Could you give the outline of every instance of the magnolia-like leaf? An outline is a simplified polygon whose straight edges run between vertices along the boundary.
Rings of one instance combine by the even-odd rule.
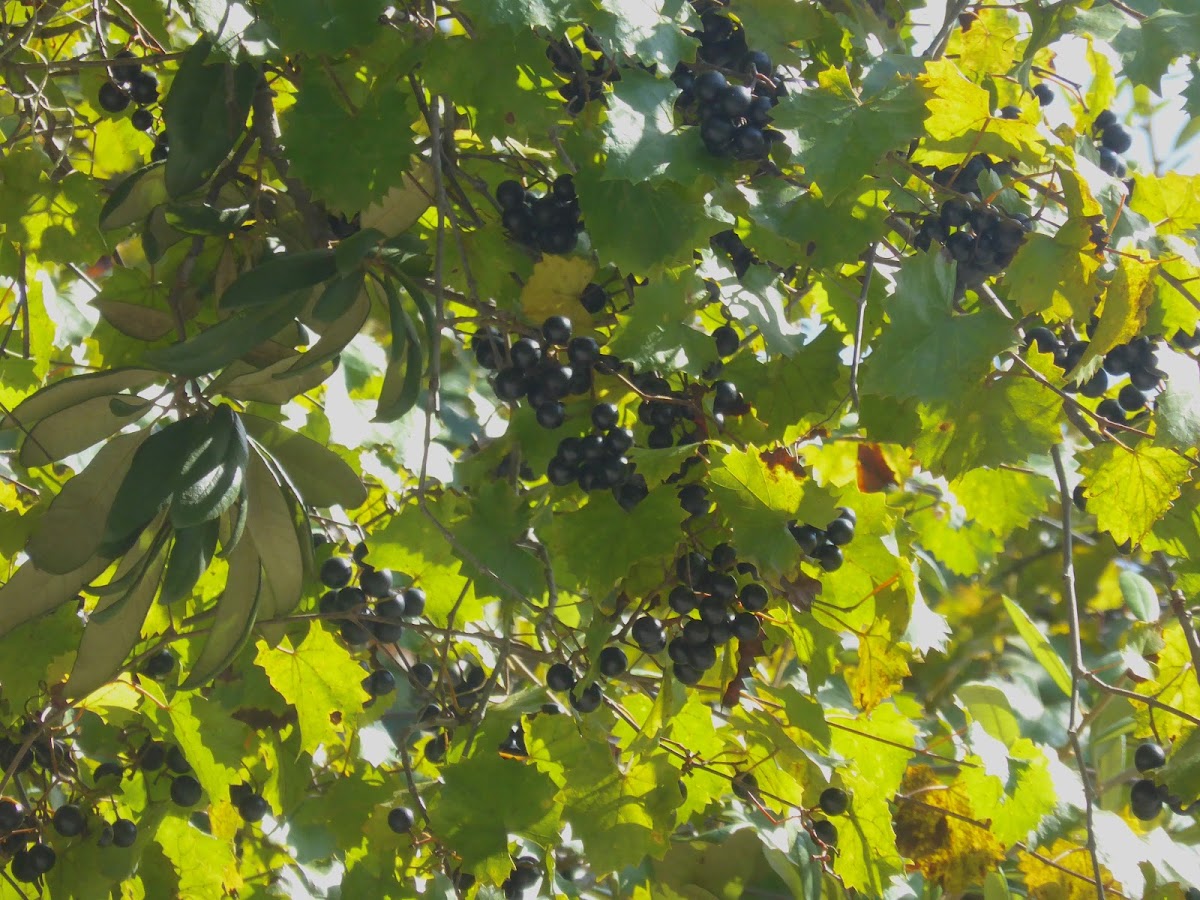
[[[180,687],[187,689],[206,683],[228,665],[249,639],[259,605],[262,577],[262,565],[256,549],[249,541],[242,541],[234,548],[229,557],[229,567],[225,586],[214,610],[214,624],[204,643],[203,648]]]
[[[309,506],[321,508],[339,506],[349,509],[355,509],[367,500],[367,490],[350,465],[329,448],[279,423],[251,415],[242,415],[241,419],[249,435],[281,466]]]
[[[1066,665],[1050,644],[1044,633],[1018,604],[1006,597],[1003,602],[1018,633],[1051,680],[1067,697],[1071,696],[1072,683],[1071,676]]]

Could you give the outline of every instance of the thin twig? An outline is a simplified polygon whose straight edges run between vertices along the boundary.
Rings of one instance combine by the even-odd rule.
[[[1073,501],[1062,458],[1061,445],[1055,444],[1051,451],[1060,493],[1062,532],[1062,575],[1064,598],[1067,604],[1071,647],[1071,689],[1068,734],[1076,759],[1083,787],[1087,833],[1087,846],[1091,859],[1097,897],[1103,900],[1105,893],[1095,834],[1095,790],[1083,751],[1079,733],[1081,679],[1086,678],[1080,629],[1080,616],[1076,588],[1073,558],[1072,509]]]
[[[1176,587],[1177,579],[1162,551],[1155,551],[1152,556],[1168,590],[1169,603],[1173,614],[1180,625],[1190,652],[1194,677],[1200,680],[1200,636],[1197,632],[1186,596]]]
[[[866,253],[866,266],[861,290],[857,302],[857,310],[854,337],[852,363],[850,381],[850,392],[853,408],[858,411],[859,405],[859,392],[858,379],[861,362],[863,335],[869,292],[875,267],[878,245],[873,243]]]

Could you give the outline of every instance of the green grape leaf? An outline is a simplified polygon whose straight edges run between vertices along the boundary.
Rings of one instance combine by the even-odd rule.
[[[588,22],[606,52],[626,55],[647,63],[653,62],[669,70],[680,60],[691,58],[698,42],[688,32],[692,30],[700,30],[700,18],[688,3],[677,0],[664,0],[656,4],[647,4],[642,0],[611,0],[589,14]]]
[[[897,290],[890,306],[891,326],[880,336],[863,368],[862,390],[900,399],[915,398],[925,402],[953,404],[969,400],[974,407],[981,382],[992,368],[993,358],[1016,340],[999,314],[989,308],[967,315],[956,314],[951,308],[954,286],[954,267],[936,254],[920,254],[905,261],[897,277]]]
[[[677,145],[696,136],[688,134],[676,134],[672,105],[679,89],[670,81],[635,69],[622,76],[609,100],[609,111],[603,126],[607,159],[604,174],[606,178],[636,182],[663,177],[670,169]]]
[[[1193,53],[1196,46],[1200,45],[1200,13],[1186,13],[1169,9],[1158,9],[1153,14],[1126,25],[1113,40],[1113,47],[1120,56],[1124,73],[1137,84],[1148,87],[1158,94],[1162,94],[1161,81],[1175,59],[1182,55]]]
[[[391,80],[382,78],[375,82],[352,110],[348,108],[328,76],[316,68],[305,80],[294,105],[282,119],[282,126],[292,164],[292,173],[306,184],[315,195],[337,209],[352,213],[383,197],[388,190],[403,183],[408,157],[414,146],[408,94]],[[289,7],[288,17],[298,13]],[[354,5],[363,10],[371,4]]]
[[[815,182],[827,202],[861,181],[864,172],[870,172],[881,158],[891,150],[905,147],[910,140],[922,134],[925,115],[923,91],[910,79],[897,76],[870,92],[860,91],[851,83],[848,73],[843,68],[830,68],[818,74],[819,87],[792,94],[772,111],[776,126],[791,138],[796,161],[802,164],[809,179]]]
[[[1078,315],[1086,317],[1101,286],[1097,278],[1100,262],[1091,250],[1089,227],[1082,221],[1072,220],[1059,229],[1053,237],[1039,232],[1030,233],[1009,268],[1003,282],[1007,295],[1023,313],[1042,316],[1047,322],[1064,321]]]
[[[985,89],[967,80],[953,61],[943,59],[927,62],[919,83],[931,94],[926,103],[928,112],[925,122],[926,142],[949,152],[986,153],[1003,159],[1013,157],[1033,164],[1044,156],[1044,142],[1036,124],[1019,119],[1013,120],[992,117],[992,101]]]
[[[1100,529],[1109,532],[1118,545],[1130,539],[1136,544],[1142,540],[1180,494],[1181,486],[1193,467],[1188,459],[1169,449],[1144,443],[1133,448],[1107,443],[1090,450],[1083,467],[1088,512],[1095,515]]]
[[[1050,480],[1030,473],[996,468],[976,468],[963,473],[951,486],[956,498],[965,508],[969,517],[997,537],[1004,538],[1027,525],[1035,517],[1046,511],[1052,495],[1057,495]]]
[[[386,0],[287,0],[263,0],[254,7],[263,21],[270,24],[278,33],[280,45],[289,48],[291,52],[306,54],[314,57],[339,55],[347,50],[368,45],[379,31],[379,16],[388,7]]]
[[[557,838],[561,808],[556,799],[557,789],[553,781],[532,764],[505,758],[490,749],[442,768],[440,775],[444,785],[430,809],[430,828],[435,835],[455,847],[468,871],[496,873],[502,879],[512,867],[507,849],[509,833],[521,833],[549,844]]]
[[[667,183],[613,181],[605,180],[599,172],[590,168],[576,176],[575,181],[582,208],[587,211],[588,234],[602,261],[613,264],[623,271],[649,274],[690,262],[695,247],[706,244],[710,236],[724,228],[729,216],[717,210],[706,210],[693,193],[679,185]]]
[[[1156,440],[1163,446],[1185,451],[1200,445],[1200,375],[1195,362],[1191,357],[1176,352],[1159,350],[1157,354],[1158,366],[1165,374],[1165,388],[1155,399],[1155,420],[1157,427]]]
[[[181,817],[167,816],[154,834],[154,839],[174,868],[178,876],[178,897],[219,896],[238,869],[232,846],[227,842],[205,833],[194,827]]]
[[[287,702],[295,708],[298,718],[303,750],[312,753],[323,745],[333,747],[340,744],[361,714],[363,704],[369,696],[360,685],[363,675],[361,667],[344,645],[335,640],[330,631],[315,623],[297,647],[286,638],[273,651],[261,639],[257,644],[256,664],[266,672],[272,685]]]
[[[519,29],[539,28],[557,32],[569,25],[581,22],[584,16],[591,16],[596,12],[592,4],[583,0],[487,0],[465,0],[463,5],[474,20]]]

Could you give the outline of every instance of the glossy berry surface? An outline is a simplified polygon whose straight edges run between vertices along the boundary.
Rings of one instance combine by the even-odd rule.
[[[1134,764],[1139,772],[1146,772],[1162,767],[1166,762],[1166,755],[1161,745],[1152,741],[1147,741],[1142,743],[1136,748],[1134,756]]]
[[[398,834],[402,834],[410,832],[414,826],[415,820],[412,810],[407,807],[402,806],[396,807],[389,811],[387,818],[388,825],[391,830]]]

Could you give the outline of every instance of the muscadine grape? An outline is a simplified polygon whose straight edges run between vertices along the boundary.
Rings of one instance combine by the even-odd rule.
[[[678,579],[682,582],[690,584],[696,584],[709,572],[709,564],[707,559],[700,553],[693,551],[682,556],[676,561],[675,572]]]
[[[834,545],[842,546],[851,542],[855,535],[855,525],[847,519],[838,517],[827,524],[825,531],[827,540]]]
[[[1158,373],[1152,369],[1139,367],[1137,368],[1132,368],[1129,373],[1130,383],[1139,390],[1144,392],[1152,390],[1158,387],[1160,377]]]
[[[819,806],[826,815],[837,816],[844,814],[848,808],[849,798],[846,792],[840,788],[830,787],[823,791],[819,799]]]
[[[576,685],[576,678],[570,667],[563,663],[555,663],[548,668],[546,678],[547,687],[551,690],[559,692],[569,691]]]
[[[583,290],[580,297],[580,302],[586,311],[594,315],[602,311],[608,302],[609,297],[603,287],[595,283],[589,283]]]
[[[744,585],[739,594],[739,600],[743,609],[749,612],[758,612],[766,608],[769,602],[769,595],[767,589],[762,585],[754,582]]]
[[[686,685],[693,685],[698,684],[703,676],[703,672],[687,663],[674,662],[672,671],[674,676],[680,683]]]
[[[728,614],[727,604],[723,599],[715,596],[703,598],[698,607],[701,621],[710,625],[725,621]]]
[[[614,404],[608,403],[600,403],[593,406],[590,416],[593,426],[601,431],[605,431],[616,426],[619,418],[619,413],[617,408]]]
[[[727,569],[737,561],[736,550],[730,543],[721,543],[713,548],[711,555],[711,564],[714,569],[721,570]]]
[[[1096,413],[1099,417],[1118,424],[1123,424],[1126,420],[1125,411],[1117,400],[1110,398],[1106,398],[1097,405]]]
[[[610,428],[603,437],[603,444],[606,452],[614,456],[620,456],[627,452],[633,445],[633,433],[629,429],[619,428]]]
[[[728,83],[725,77],[721,72],[710,70],[701,73],[694,78],[692,89],[694,94],[702,103],[710,104],[716,101],[727,87]]]
[[[1166,756],[1164,750],[1157,742],[1147,741],[1140,744],[1135,751],[1134,760],[1135,766],[1139,772],[1147,772],[1162,767],[1166,762]]]
[[[1093,124],[1093,128],[1098,131],[1108,126],[1117,122],[1117,117],[1111,110],[1106,109],[1098,114]]]
[[[143,71],[136,74],[131,80],[129,86],[129,93],[133,100],[140,106],[146,106],[157,101],[159,95],[158,80],[153,74]]]
[[[45,874],[54,868],[57,860],[57,853],[49,844],[37,843],[27,851],[30,862],[38,874]]]
[[[522,338],[514,342],[510,350],[510,358],[517,369],[527,372],[535,368],[542,358],[542,349],[540,343],[530,338]]]
[[[575,480],[578,471],[577,464],[568,463],[559,456],[555,456],[549,462],[547,468],[547,477],[551,484],[560,487],[566,486]]]
[[[813,823],[813,831],[818,840],[823,844],[827,846],[836,846],[838,839],[838,832],[836,827],[828,820],[820,820]]]
[[[789,526],[789,531],[804,555],[811,556],[819,545],[824,541],[824,532],[814,526],[807,524],[802,525],[792,522]]]
[[[410,832],[415,822],[415,818],[411,809],[407,807],[402,806],[396,807],[389,811],[387,818],[388,825],[391,830],[397,834],[401,834]]]
[[[1127,152],[1132,145],[1132,135],[1126,127],[1118,123],[1113,123],[1102,128],[1101,141],[1104,147],[1118,154]]]
[[[25,883],[34,883],[41,874],[29,851],[22,849],[15,853],[10,864],[10,871],[13,879],[18,882]]]
[[[829,572],[835,571],[841,567],[843,563],[843,555],[841,549],[837,546],[830,543],[821,545],[812,555],[824,571]]]
[[[684,511],[692,515],[701,515],[707,512],[711,505],[706,488],[698,484],[689,484],[679,490],[679,502]]]
[[[689,655],[688,664],[700,671],[707,671],[716,665],[717,658],[716,649],[714,644],[711,640],[700,644],[689,645]]]
[[[631,635],[634,641],[646,652],[657,652],[665,643],[665,637],[660,623],[653,616],[642,616],[634,621],[631,630]]]
[[[238,813],[244,821],[254,823],[262,820],[269,811],[269,805],[263,796],[256,792],[251,792],[240,800],[237,804]]]
[[[101,86],[98,96],[98,104],[105,111],[111,113],[119,113],[130,105],[130,95],[114,82],[107,82]]]
[[[715,105],[720,113],[732,119],[746,116],[754,99],[749,88],[741,85],[730,85],[722,92]]]
[[[722,357],[728,357],[736,354],[739,344],[738,332],[731,326],[723,325],[714,330],[712,335],[718,355]]]
[[[426,594],[421,588],[411,587],[402,592],[400,596],[404,604],[404,617],[411,618],[417,617],[423,614],[426,603]]]
[[[1140,820],[1147,821],[1154,819],[1162,812],[1163,802],[1157,786],[1151,779],[1141,779],[1132,785],[1130,796],[1130,805],[1133,815]]]
[[[711,628],[709,624],[703,621],[696,619],[690,619],[684,624],[681,634],[682,639],[686,644],[693,645],[698,645],[710,641],[711,637]]]
[[[1051,104],[1056,96],[1047,83],[1043,82],[1032,87],[1032,92],[1037,99],[1040,105],[1045,106]]]
[[[749,641],[758,637],[760,630],[760,624],[757,616],[751,612],[740,612],[735,615],[732,624],[732,635],[741,641]]]
[[[766,149],[766,139],[762,130],[754,125],[746,124],[739,128],[733,138],[733,148],[736,155],[742,158],[750,158],[760,156]]]
[[[599,684],[592,682],[578,694],[573,692],[569,696],[571,704],[579,713],[586,714],[598,709],[604,699]]]
[[[737,581],[733,576],[725,573],[718,573],[710,576],[706,585],[708,593],[725,604],[731,603],[738,592]]]
[[[561,202],[568,202],[576,198],[576,191],[572,175],[568,173],[564,173],[556,178],[552,184],[551,191],[554,197]]]
[[[72,804],[65,804],[54,811],[52,820],[53,826],[60,836],[70,838],[82,834],[86,826],[86,819],[85,815],[79,806]]]
[[[684,640],[678,637],[671,640],[667,647],[668,657],[675,663],[687,664],[690,657],[690,645]]]
[[[393,576],[390,570],[381,569],[362,572],[359,581],[359,586],[366,596],[374,598],[383,598],[388,596],[392,589],[393,581]]]
[[[114,846],[121,848],[128,848],[136,842],[138,831],[136,824],[131,820],[124,818],[118,818],[112,824],[112,842]]]
[[[498,185],[496,192],[496,198],[501,207],[506,210],[517,208],[523,205],[525,201],[525,188],[516,180],[506,180]]]
[[[738,772],[731,779],[731,784],[734,794],[740,798],[746,800],[750,799],[758,789],[758,783],[756,777],[750,772]]]
[[[513,366],[500,371],[495,377],[493,388],[496,395],[501,401],[512,402],[518,400],[523,396],[526,390],[526,375],[520,370]]]
[[[383,696],[395,690],[395,676],[387,669],[377,669],[369,673],[362,681],[362,687],[372,697]]]
[[[627,669],[628,661],[625,652],[619,647],[611,646],[603,649],[599,656],[599,670],[605,677],[614,677],[623,673]]]
[[[178,807],[191,807],[199,802],[203,793],[202,788],[198,780],[192,776],[184,774],[176,777],[171,783],[170,794],[172,800]]]
[[[561,402],[555,401],[549,401],[538,406],[536,412],[536,421],[545,429],[556,429],[564,423],[566,416],[565,408]]]
[[[321,583],[332,589],[338,589],[347,586],[353,576],[353,568],[349,560],[342,557],[334,556],[324,561],[321,566],[319,575]]]
[[[169,649],[163,648],[145,660],[139,670],[141,674],[154,679],[164,678],[172,672],[176,665],[176,657]]]
[[[548,318],[544,321],[541,329],[543,337],[548,345],[555,346],[564,346],[570,341],[572,334],[572,323],[566,316],[556,315]]]
[[[130,121],[134,128],[141,131],[148,131],[152,129],[154,124],[154,119],[153,114],[147,109],[141,108],[134,111],[130,117]]]
[[[600,355],[599,345],[594,338],[587,336],[580,336],[572,339],[569,343],[567,349],[568,356],[572,364],[577,367],[586,368],[594,364]]]
[[[683,584],[673,587],[668,597],[668,604],[673,611],[682,615],[686,615],[696,608],[698,604],[697,594],[690,588]]]
[[[410,683],[414,686],[423,689],[430,687],[434,677],[434,670],[428,663],[417,663],[410,668],[408,675]]]

